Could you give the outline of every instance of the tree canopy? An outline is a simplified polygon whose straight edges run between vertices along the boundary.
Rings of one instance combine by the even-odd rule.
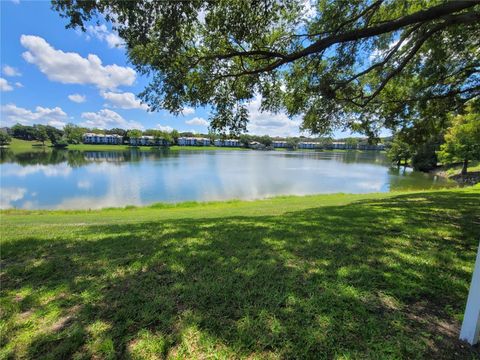
[[[473,104],[469,104],[466,114],[455,116],[452,120],[452,125],[447,131],[445,135],[445,143],[441,146],[441,150],[439,153],[440,160],[446,163],[463,162],[462,174],[467,173],[468,162],[472,160],[480,160],[480,116],[479,112],[475,111]]]
[[[131,138],[137,139],[142,137],[143,133],[142,131],[137,129],[133,129],[128,131],[127,134],[128,137]]]
[[[7,133],[1,130],[0,131],[0,146],[2,146],[10,144],[11,140],[11,136]]]
[[[303,116],[302,128],[313,133],[324,134],[338,128],[355,130],[375,138],[381,126],[393,129],[415,127],[427,117],[444,122],[443,113],[461,108],[465,102],[480,94],[480,79],[478,70],[480,65],[480,0],[410,0],[192,0],[188,1],[112,0],[52,0],[52,8],[69,19],[69,27],[85,28],[87,23],[100,15],[111,21],[125,42],[129,58],[140,73],[149,75],[151,80],[141,96],[152,110],[165,109],[177,114],[186,106],[212,106],[211,125],[212,130],[236,133],[244,131],[248,122],[247,102],[260,95],[262,100],[262,110],[285,111],[290,116]]]

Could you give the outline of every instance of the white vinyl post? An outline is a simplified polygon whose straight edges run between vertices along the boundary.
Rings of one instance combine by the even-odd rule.
[[[479,341],[480,325],[480,243],[477,252],[476,262],[474,268],[470,289],[463,321],[460,335],[460,339],[468,342],[469,344],[474,345]]]

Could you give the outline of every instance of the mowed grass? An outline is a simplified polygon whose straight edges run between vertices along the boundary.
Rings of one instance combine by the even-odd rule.
[[[15,152],[20,152],[41,151],[45,151],[50,149],[51,143],[50,141],[46,141],[44,145],[42,142],[36,141],[31,141],[13,138],[12,137],[11,143],[8,145],[1,148],[6,148],[11,150]]]
[[[64,358],[190,359],[215,358],[281,359],[285,358],[372,359],[479,358],[479,351],[457,340],[479,240],[480,226],[480,189],[475,188],[420,192],[360,195],[331,195],[277,198],[260,201],[199,204],[160,205],[144,208],[112,209],[97,211],[1,211],[1,358],[57,359]]]
[[[134,149],[145,151],[149,151],[153,149],[167,149],[171,151],[187,150],[191,151],[214,150],[220,150],[224,151],[233,150],[250,150],[245,148],[233,147],[202,146],[179,146],[175,145],[166,148],[160,147],[142,146],[134,147],[127,145],[89,144],[70,144],[67,148],[68,150],[91,151],[115,151],[113,150],[124,151]],[[35,141],[30,141],[13,138],[10,144],[4,147],[16,152],[21,152],[41,150],[42,151],[51,151],[53,147],[50,141],[46,141],[44,147],[41,142]]]

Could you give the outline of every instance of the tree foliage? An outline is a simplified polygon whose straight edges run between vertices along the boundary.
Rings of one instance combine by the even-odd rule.
[[[467,173],[468,162],[472,160],[480,160],[480,114],[470,103],[465,114],[455,116],[452,120],[452,124],[445,134],[445,143],[441,146],[441,150],[439,153],[439,157],[441,161],[447,164],[458,162],[463,162],[462,173],[463,174]]]
[[[399,135],[396,135],[391,143],[388,148],[387,153],[388,158],[399,167],[402,163],[406,166],[412,155],[412,150],[410,145],[405,142]]]
[[[414,144],[412,148],[414,149],[412,156],[411,163],[413,168],[420,171],[427,172],[436,168],[438,164],[438,159],[437,152],[440,146],[440,141],[436,137],[432,137],[429,141],[422,143],[418,144]]]
[[[83,136],[87,131],[87,129],[85,128],[80,127],[72,123],[70,123],[64,126],[64,132],[65,140],[70,144],[78,144],[82,142],[83,140]]]
[[[143,134],[143,132],[142,131],[137,129],[132,129],[134,130],[130,130],[127,132],[127,136],[130,138],[136,139],[140,138]]]
[[[408,126],[415,121],[423,121],[433,109],[440,113],[443,108],[455,111],[467,100],[479,94],[480,88],[478,72],[479,61],[480,4],[478,0],[457,1],[435,0],[318,0],[314,1],[296,0],[192,0],[188,1],[112,0],[52,0],[52,7],[70,21],[68,26],[84,28],[99,14],[112,21],[125,42],[130,59],[140,73],[149,74],[152,80],[140,96],[154,111],[163,108],[179,114],[184,106],[212,106],[211,129],[236,133],[246,130],[248,119],[247,102],[260,95],[262,99],[262,109],[276,111],[284,110],[291,116],[303,116],[302,128],[313,133],[328,133],[337,128],[347,128],[375,137],[382,126],[394,129]]]
[[[11,127],[11,133],[14,138],[16,138],[24,140],[35,140],[36,138],[36,131],[34,126],[27,126],[18,123]]]
[[[47,131],[45,126],[41,125],[36,125],[35,127],[34,125],[35,131],[35,139],[41,142],[42,142],[43,145],[45,145],[45,140],[46,142],[49,138]]]
[[[0,146],[4,146],[10,144],[11,140],[11,136],[7,133],[3,131],[0,131]]]

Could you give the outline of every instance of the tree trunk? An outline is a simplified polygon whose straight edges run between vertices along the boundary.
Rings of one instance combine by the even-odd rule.
[[[465,159],[463,162],[463,164],[461,172],[462,175],[466,175],[467,173],[468,163],[468,159]]]

